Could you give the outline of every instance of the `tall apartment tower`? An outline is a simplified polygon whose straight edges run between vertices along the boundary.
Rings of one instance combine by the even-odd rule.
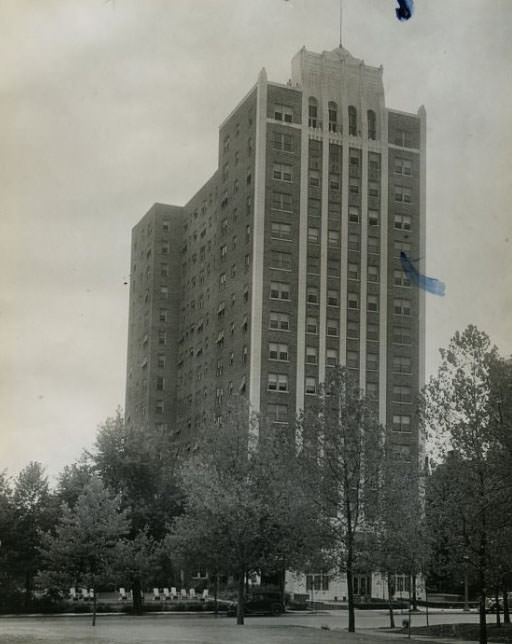
[[[381,68],[370,67],[341,47],[318,54],[302,48],[293,58],[291,79],[286,85],[268,81],[263,69],[251,90],[220,126],[218,168],[211,178],[184,207],[155,205],[133,230],[126,416],[129,423],[162,426],[180,447],[201,423],[221,418],[227,399],[235,393],[247,396],[251,406],[272,420],[277,432],[292,428],[297,413],[309,405],[331,366],[341,363],[357,374],[361,388],[374,398],[381,423],[387,426],[396,459],[415,460],[422,452],[414,410],[415,395],[424,382],[424,294],[409,284],[400,267],[399,252],[404,250],[424,272],[425,242],[425,111],[422,106],[415,115],[385,107]]]

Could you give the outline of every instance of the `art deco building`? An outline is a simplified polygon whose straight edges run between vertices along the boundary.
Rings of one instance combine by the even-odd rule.
[[[129,423],[143,427],[158,425],[180,446],[186,444],[199,424],[221,418],[227,399],[237,392],[247,396],[253,409],[261,411],[273,421],[276,431],[289,431],[298,412],[307,406],[330,367],[341,362],[358,375],[361,388],[374,398],[381,422],[387,427],[395,458],[403,460],[417,459],[422,449],[413,404],[424,377],[424,294],[407,283],[398,258],[403,249],[424,273],[425,241],[425,110],[408,114],[385,106],[381,68],[370,67],[341,47],[318,54],[302,48],[293,59],[291,80],[284,84],[269,81],[263,69],[253,87],[220,126],[218,170],[184,207],[155,204],[133,229],[132,246],[126,416]]]

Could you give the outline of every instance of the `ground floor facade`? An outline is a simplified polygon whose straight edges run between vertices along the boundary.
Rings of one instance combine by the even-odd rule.
[[[290,594],[291,599],[304,599],[308,601],[325,601],[330,602],[347,601],[348,595],[346,574],[314,573],[294,573],[287,570],[285,584],[286,592]],[[386,575],[378,572],[370,572],[368,573],[356,573],[353,577],[353,588],[356,601],[368,601],[372,599],[388,600],[388,584]],[[402,599],[407,600],[413,593],[412,579],[409,575],[401,574],[393,574],[393,581],[394,593],[392,599],[398,600]],[[416,596],[419,600],[425,598],[424,578],[419,574],[415,580]]]

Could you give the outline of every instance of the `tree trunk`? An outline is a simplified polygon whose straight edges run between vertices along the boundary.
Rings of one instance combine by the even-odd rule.
[[[416,573],[413,573],[411,577],[412,591],[412,611],[416,612],[418,609],[417,602],[416,581]]]
[[[143,615],[143,606],[141,590],[141,583],[139,578],[137,578],[133,581],[132,588],[132,599],[133,611],[135,615]]]
[[[244,625],[245,601],[245,570],[242,570],[239,575],[238,592],[237,617],[237,625]]]
[[[215,573],[214,586],[214,614],[217,615],[218,613],[218,604],[219,582],[219,577],[218,572]]]
[[[92,626],[94,627],[96,624],[96,590],[97,589],[93,588],[93,607]]]
[[[346,565],[348,600],[348,632],[355,632],[355,614],[354,605],[353,582],[353,556],[352,535],[348,534],[347,554]]]
[[[394,592],[394,585],[391,574],[388,571],[387,576],[388,603],[390,623],[390,628],[395,628],[395,624],[393,608],[393,604],[392,604]]]
[[[510,609],[508,601],[508,587],[505,579],[503,579],[502,587],[503,595],[503,622],[506,624],[510,624]]]
[[[497,590],[495,595],[496,607],[496,621],[497,627],[501,627],[500,604],[499,606],[499,593]]]
[[[31,570],[26,570],[25,579],[24,607],[27,611],[30,609],[32,602],[32,592],[33,582],[32,584],[33,576]]]

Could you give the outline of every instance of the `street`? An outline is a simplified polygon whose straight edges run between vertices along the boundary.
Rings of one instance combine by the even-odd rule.
[[[9,617],[0,618],[0,644],[58,644],[62,643],[85,644],[292,644],[333,644],[337,642],[364,644],[373,644],[380,641],[378,631],[372,632],[363,629],[376,629],[389,625],[386,611],[356,611],[356,628],[364,631],[349,635],[346,631],[348,612],[339,610],[315,613],[288,613],[278,617],[248,617],[244,626],[236,626],[235,619],[223,616],[170,614],[138,617],[99,614],[96,627],[90,626],[90,616]],[[477,613],[437,613],[430,615],[430,623],[472,622],[478,619]],[[388,643],[403,641],[407,638],[402,633],[392,637],[387,636],[384,641]],[[414,615],[412,624],[419,626],[425,624],[425,616]],[[400,625],[406,614],[400,615],[399,610],[396,615],[396,624]]]

